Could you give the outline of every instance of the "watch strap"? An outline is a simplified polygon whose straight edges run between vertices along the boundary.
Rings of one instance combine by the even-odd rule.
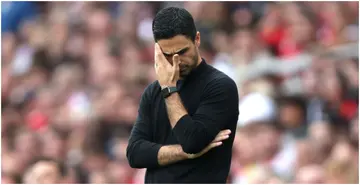
[[[172,93],[179,91],[177,89],[177,87],[166,87],[164,88],[163,88],[161,92],[162,92],[163,97],[165,98],[169,97]]]

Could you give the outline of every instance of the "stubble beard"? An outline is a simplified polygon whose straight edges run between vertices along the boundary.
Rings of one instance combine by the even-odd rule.
[[[196,53],[193,58],[192,64],[190,65],[189,66],[189,67],[186,71],[180,72],[180,78],[182,79],[184,78],[192,72],[190,71],[192,71],[196,68],[198,63],[199,57],[198,53]]]

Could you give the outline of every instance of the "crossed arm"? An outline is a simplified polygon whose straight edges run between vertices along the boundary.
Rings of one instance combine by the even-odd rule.
[[[190,158],[182,149],[181,145],[162,145],[157,143],[151,142],[151,121],[148,116],[149,111],[151,107],[149,103],[150,99],[149,92],[150,88],[147,88],[140,101],[140,106],[137,119],[131,133],[127,149],[127,156],[130,166],[134,168],[154,168],[174,163],[183,160]]]
[[[217,147],[221,145],[223,140],[229,138],[230,130],[225,130],[220,132],[217,136],[212,143],[211,143],[204,149],[200,153],[194,154],[188,154],[184,152],[181,145],[166,145],[164,146],[141,139],[131,143],[129,143],[127,150],[127,155],[129,162],[130,166],[134,168],[154,168],[160,166],[164,166],[188,159],[193,159],[199,157],[207,152],[212,148]]]
[[[127,156],[130,166],[134,168],[154,168],[175,163],[179,161],[198,157],[212,148],[221,145],[221,141],[227,138],[230,133],[227,131],[219,132],[225,128],[224,124],[228,122],[227,120],[232,117],[237,115],[238,104],[237,90],[236,86],[233,82],[226,79],[227,80],[220,80],[213,85],[209,86],[207,90],[210,93],[205,93],[204,102],[203,100],[196,112],[193,116],[189,116],[181,101],[179,94],[175,93],[166,99],[167,110],[172,128],[174,134],[179,142],[179,145],[168,145],[166,146],[152,142],[149,130],[151,130],[151,123],[146,112],[151,108],[148,103],[150,99],[149,93],[144,92],[140,105],[139,114],[131,134],[127,151]]]

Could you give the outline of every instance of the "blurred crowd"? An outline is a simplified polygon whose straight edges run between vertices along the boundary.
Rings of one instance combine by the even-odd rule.
[[[145,169],[130,169],[125,155],[128,137],[137,115],[138,103],[145,87],[156,79],[153,67],[154,44],[151,26],[154,15],[162,8],[170,6],[184,7],[191,13],[201,34],[201,55],[210,64],[227,74],[237,82],[240,98],[238,129],[235,140],[229,183],[358,183],[358,117],[359,68],[358,53],[358,18],[359,4],[355,2],[132,2],[1,2],[1,53],[1,111],[2,116],[1,143],[1,183],[30,183],[34,171],[30,168],[33,160],[39,157],[49,157],[61,162],[64,166],[61,183],[143,183]]]

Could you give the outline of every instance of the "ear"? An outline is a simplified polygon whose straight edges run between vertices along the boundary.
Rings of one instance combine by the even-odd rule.
[[[195,39],[195,44],[198,48],[200,45],[201,41],[200,37],[200,33],[201,32],[197,31]]]

